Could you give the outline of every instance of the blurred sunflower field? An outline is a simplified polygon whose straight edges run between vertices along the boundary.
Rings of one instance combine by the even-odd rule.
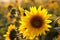
[[[60,40],[60,0],[0,0],[0,40]]]

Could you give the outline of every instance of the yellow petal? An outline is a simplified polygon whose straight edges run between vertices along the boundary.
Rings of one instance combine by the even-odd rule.
[[[47,24],[48,23],[51,23],[53,21],[49,20],[45,20]]]

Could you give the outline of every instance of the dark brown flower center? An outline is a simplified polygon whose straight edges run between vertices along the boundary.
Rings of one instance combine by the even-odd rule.
[[[9,11],[14,7],[10,5],[9,4],[8,9]]]
[[[14,40],[15,39],[17,35],[15,34],[17,33],[13,28],[12,31],[11,31],[9,36],[10,38],[10,40]]]
[[[45,21],[41,18],[43,17],[38,16],[34,16],[31,20],[30,23],[31,21],[31,26],[35,28],[39,28],[42,27],[42,26],[44,22]]]

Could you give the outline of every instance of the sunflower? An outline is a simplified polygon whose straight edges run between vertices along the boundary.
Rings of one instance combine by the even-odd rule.
[[[6,40],[16,40],[16,38],[17,34],[16,36],[17,33],[15,25],[10,25],[8,29],[8,32],[4,35],[5,39]]]
[[[14,3],[6,3],[4,6],[4,7],[9,9],[13,7],[14,7]]]
[[[49,2],[49,6],[50,10],[52,7],[55,11],[59,6],[58,5],[58,1],[56,0],[50,0]],[[55,6],[55,7],[54,8],[54,6]]]
[[[24,17],[25,16],[21,16],[21,21],[20,22],[21,24],[19,28],[21,34],[22,33],[23,33],[23,37],[29,38],[32,39],[36,36],[44,34],[45,35],[46,35],[45,31],[51,31],[47,28],[51,28],[52,27],[48,24],[51,23],[51,20],[47,19],[51,17],[51,14],[46,14],[48,13],[47,10],[48,9],[43,8],[42,10],[40,5],[38,9],[36,7],[32,7],[30,8],[30,12],[26,10],[25,12],[26,16]]]

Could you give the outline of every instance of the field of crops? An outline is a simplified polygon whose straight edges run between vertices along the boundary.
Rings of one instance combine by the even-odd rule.
[[[12,0],[6,1],[8,0],[4,1],[6,0],[2,1],[0,1],[0,40],[60,40],[60,0]]]

